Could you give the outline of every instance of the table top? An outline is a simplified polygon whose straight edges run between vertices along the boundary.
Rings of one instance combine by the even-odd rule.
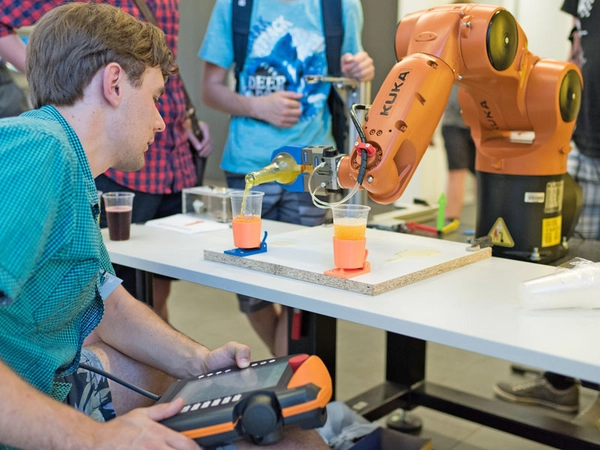
[[[554,267],[493,257],[408,285],[374,297],[210,261],[203,260],[203,248],[233,248],[231,230],[225,230],[191,235],[140,225],[132,225],[130,241],[108,241],[107,229],[102,231],[112,262],[119,264],[229,291],[257,297],[289,306],[385,330],[567,375],[595,382],[600,381],[600,310],[566,309],[557,310],[527,311],[520,307],[516,292],[520,282],[553,273]],[[265,221],[265,227],[271,235],[299,229],[297,225]]]

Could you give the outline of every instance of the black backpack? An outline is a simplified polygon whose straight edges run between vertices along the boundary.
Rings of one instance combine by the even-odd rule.
[[[342,15],[342,0],[321,0],[323,24],[325,33],[326,55],[330,76],[338,77],[342,75],[340,62],[342,45],[344,34]],[[232,0],[232,28],[235,66],[234,71],[237,84],[241,70],[244,65],[247,50],[250,22],[253,0]],[[332,119],[332,131],[338,150],[345,152],[345,141],[347,133],[347,125],[344,102],[339,96],[333,85],[327,101]],[[307,145],[318,144],[320,143],[305,143]]]

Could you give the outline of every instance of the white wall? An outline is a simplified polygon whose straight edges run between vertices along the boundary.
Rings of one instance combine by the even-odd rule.
[[[480,0],[475,3],[489,4],[503,6],[513,14],[521,26],[528,38],[529,49],[532,53],[541,57],[560,60],[565,60],[569,47],[567,37],[572,26],[572,18],[560,10],[563,0],[500,0],[492,1]],[[434,204],[445,189],[447,177],[447,168],[446,157],[442,137],[438,130],[433,140],[433,146],[426,152],[420,165],[399,202],[404,203],[412,203],[414,198],[423,199]],[[399,0],[399,21],[404,15],[431,7],[449,4],[446,0]],[[467,194],[467,201],[473,201],[474,196],[471,188]]]

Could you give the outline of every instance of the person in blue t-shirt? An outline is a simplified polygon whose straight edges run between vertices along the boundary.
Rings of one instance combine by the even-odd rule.
[[[234,48],[232,36],[232,0],[217,0],[209,24],[199,55],[205,62],[202,84],[202,97],[206,105],[231,115],[229,133],[221,163],[229,188],[244,189],[244,176],[269,164],[273,151],[285,145],[335,145],[327,100],[331,87],[328,83],[306,84],[304,75],[329,75],[328,71],[320,0],[290,0],[274,2],[255,0],[251,16],[247,51],[244,67],[240,72],[237,93],[228,87],[228,71],[234,63]],[[262,218],[311,226],[323,224],[325,211],[314,206],[308,193],[290,193],[273,182],[252,188],[265,192]],[[362,8],[359,0],[342,0],[342,7],[344,35],[340,57],[343,76],[363,81],[370,81],[374,75],[373,60],[363,49],[360,39],[363,21]],[[274,355],[287,354],[287,311],[263,300],[239,296],[241,310],[246,313],[253,327]]]

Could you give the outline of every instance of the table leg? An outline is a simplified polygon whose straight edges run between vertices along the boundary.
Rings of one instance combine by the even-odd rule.
[[[394,333],[387,332],[386,336],[387,340],[386,363],[386,381],[397,383],[409,387],[425,379],[426,353],[426,341]]]
[[[145,303],[151,308],[153,307],[153,275],[152,273],[136,269],[135,272],[136,294],[137,298]]]

